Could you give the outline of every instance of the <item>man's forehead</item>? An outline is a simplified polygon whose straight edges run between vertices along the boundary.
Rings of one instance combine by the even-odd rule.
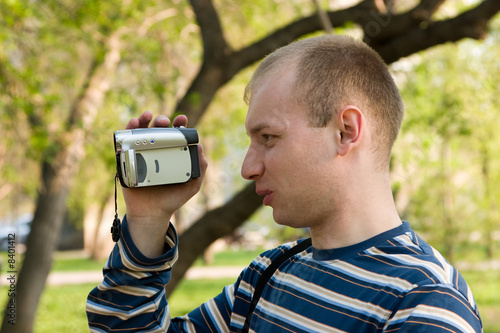
[[[257,110],[250,108],[247,114],[247,117],[245,123],[245,127],[248,135],[255,134],[263,130],[268,129],[276,130],[278,131],[286,129],[289,125],[290,121],[290,109],[281,108],[275,107],[277,108],[261,109],[257,109]]]
[[[246,130],[249,135],[260,131],[267,128],[280,128],[288,126],[288,120],[291,112],[295,112],[295,106],[290,103],[290,91],[294,76],[290,73],[273,73],[276,75],[266,75],[260,78],[253,87],[249,102],[249,106],[245,123]]]

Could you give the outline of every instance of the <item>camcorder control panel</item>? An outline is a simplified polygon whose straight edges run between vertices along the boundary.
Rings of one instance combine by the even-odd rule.
[[[178,128],[145,128],[114,131],[114,142],[118,177],[122,186],[129,188],[182,183],[187,182],[194,178],[200,177],[201,173],[200,169],[198,147],[199,140],[197,130],[192,128],[176,127]]]

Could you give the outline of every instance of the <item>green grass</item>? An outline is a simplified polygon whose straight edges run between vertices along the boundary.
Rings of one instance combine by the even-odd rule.
[[[64,332],[88,332],[88,327],[85,309],[86,298],[88,294],[95,286],[95,284],[84,284],[80,285],[48,286],[42,296],[37,312],[34,333]]]
[[[101,271],[106,261],[107,260],[94,260],[87,258],[78,258],[76,259],[66,258],[64,259],[55,259],[52,266],[51,270],[55,272],[80,271]]]
[[[34,333],[63,332],[88,332],[88,328],[85,310],[85,304],[87,295],[95,286],[95,284],[83,284],[81,285],[70,285],[53,287],[51,286],[47,287],[42,295],[37,312]],[[0,303],[3,308],[7,299],[7,287],[3,286],[0,289]]]
[[[246,266],[250,264],[252,260],[262,253],[265,250],[259,249],[254,251],[238,250],[227,250],[215,253],[213,257],[213,261],[210,266]],[[194,266],[204,266],[205,264],[202,259],[203,258],[198,258],[195,262]]]
[[[219,294],[222,290],[224,286],[235,283],[236,279],[232,278],[226,278],[224,279],[215,279],[211,280],[207,279],[199,280],[183,280],[169,299],[172,317],[181,316],[196,308],[203,303]]]

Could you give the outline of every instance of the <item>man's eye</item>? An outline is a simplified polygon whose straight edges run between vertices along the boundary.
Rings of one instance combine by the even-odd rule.
[[[265,142],[267,142],[273,139],[274,137],[274,135],[266,134],[262,134],[262,137]]]

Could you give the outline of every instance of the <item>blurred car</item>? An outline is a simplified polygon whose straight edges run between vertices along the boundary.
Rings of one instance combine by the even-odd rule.
[[[8,236],[14,234],[15,236],[15,245],[25,244],[28,236],[31,230],[31,225],[33,218],[32,214],[25,214],[12,221],[1,221],[4,222],[0,224],[0,251],[7,251],[9,247],[9,240],[12,241],[12,236]]]

